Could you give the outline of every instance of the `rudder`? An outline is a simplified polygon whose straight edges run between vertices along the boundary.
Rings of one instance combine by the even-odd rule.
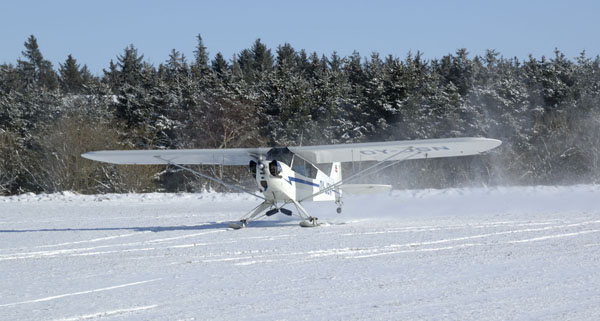
[[[332,167],[330,173],[330,177],[332,178],[334,185],[342,180],[342,167],[340,162],[334,162],[333,164],[332,162]],[[339,206],[341,204],[341,200],[342,192],[339,186],[334,189],[336,202]]]
[[[342,175],[341,171],[342,171],[340,162],[334,162],[333,164],[332,162],[332,167],[331,169],[330,176],[333,180],[333,182],[334,184],[342,180]]]

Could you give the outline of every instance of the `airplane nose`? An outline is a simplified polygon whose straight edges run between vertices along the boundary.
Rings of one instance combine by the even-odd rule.
[[[274,160],[269,163],[269,171],[271,175],[277,177],[281,177],[282,168],[280,164],[275,160]]]

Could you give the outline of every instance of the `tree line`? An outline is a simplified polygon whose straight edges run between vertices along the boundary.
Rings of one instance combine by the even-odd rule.
[[[270,50],[260,39],[228,60],[219,52],[211,59],[199,34],[193,57],[189,58],[173,48],[165,62],[157,66],[149,64],[133,45],[128,46],[97,76],[70,55],[56,69],[42,54],[33,34],[26,40],[20,60],[0,65],[0,194],[9,195],[27,192],[54,192],[67,190],[85,193],[163,191],[193,191],[216,188],[210,182],[177,169],[163,166],[116,166],[88,161],[78,156],[83,152],[102,149],[215,148],[304,145],[475,136],[495,138],[504,141],[501,147],[483,156],[403,162],[365,180],[392,184],[398,188],[444,187],[472,185],[598,183],[600,175],[600,57],[588,58],[585,52],[571,60],[557,49],[551,58],[505,58],[497,51],[489,50],[482,56],[470,57],[465,48],[437,59],[425,60],[420,52],[407,54],[404,58],[373,53],[366,58],[355,52],[345,58],[334,52],[328,56],[296,49],[287,43]],[[245,169],[199,166],[201,170],[239,184],[251,184]],[[344,164],[346,173],[359,169],[360,164]]]

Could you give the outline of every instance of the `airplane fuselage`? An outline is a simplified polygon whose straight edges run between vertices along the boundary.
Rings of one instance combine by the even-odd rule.
[[[335,183],[334,179],[311,164],[304,163],[293,168],[282,161],[278,160],[259,160],[259,162],[250,162],[250,171],[253,175],[260,192],[264,195],[267,200],[274,202],[285,202],[293,200],[320,201],[335,201],[340,198],[335,196],[338,191],[333,190],[314,196],[313,195],[329,187]],[[334,164],[331,170],[341,171],[339,164]]]

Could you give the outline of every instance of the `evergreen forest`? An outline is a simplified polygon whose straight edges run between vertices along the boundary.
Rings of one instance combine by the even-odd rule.
[[[500,139],[504,144],[483,156],[405,161],[363,180],[391,184],[396,188],[439,188],[464,186],[594,184],[600,182],[600,57],[588,57],[584,51],[577,57],[567,57],[557,49],[552,57],[507,58],[495,50],[489,50],[482,56],[471,56],[466,48],[436,59],[425,60],[420,52],[408,53],[405,57],[381,56],[375,52],[365,56],[355,51],[351,56],[319,55],[284,44],[270,49],[259,39],[230,58],[216,52],[212,59],[199,34],[193,57],[186,57],[174,48],[168,55],[168,59],[156,66],[148,63],[134,45],[127,46],[107,64],[101,75],[92,74],[84,64],[71,55],[56,67],[44,57],[33,34],[25,41],[20,60],[0,65],[0,195],[70,191],[81,193],[226,190],[209,181],[169,166],[116,166],[83,159],[80,154],[88,151],[110,149],[149,149],[258,147],[327,144],[474,136]],[[251,182],[246,168],[195,166],[201,172],[250,187]],[[369,164],[344,164],[345,176]]]

